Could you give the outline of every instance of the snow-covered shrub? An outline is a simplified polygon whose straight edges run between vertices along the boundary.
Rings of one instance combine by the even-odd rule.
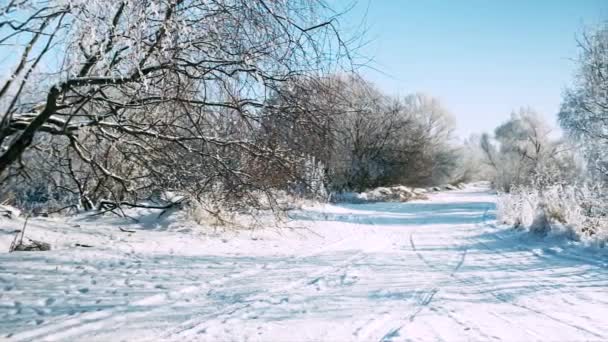
[[[367,201],[365,193],[350,192],[331,192],[328,198],[330,203],[363,203]]]
[[[209,195],[204,197],[198,197],[190,196],[185,207],[186,218],[202,226],[218,228],[217,227],[236,229],[248,229],[276,227],[282,227],[284,222],[288,219],[287,213],[292,210],[301,209],[305,206],[312,206],[319,203],[319,199],[313,198],[306,198],[300,195],[284,190],[274,190],[270,191],[253,191],[239,204]]]
[[[191,200],[186,208],[188,217],[199,225],[209,226],[213,227],[226,225],[225,224],[234,216],[226,210],[218,203],[210,202],[205,202],[197,200]]]
[[[531,225],[534,219],[536,209],[539,203],[539,194],[536,189],[528,187],[518,186],[520,187],[514,187],[509,193],[499,193],[497,204],[498,217],[499,222],[517,227],[523,227]]]
[[[536,209],[535,215],[531,224],[529,225],[528,230],[532,233],[536,235],[544,236],[548,234],[551,230],[551,223],[547,214],[543,207],[542,202]]]
[[[191,200],[186,207],[186,218],[196,223],[201,226],[215,229],[219,228],[224,229],[253,229],[263,227],[267,228],[273,226],[277,226],[284,216],[280,215],[281,211],[274,211],[266,210],[250,207],[236,208],[227,203],[199,200]]]
[[[546,187],[519,186],[512,188],[509,193],[500,193],[497,203],[498,218],[501,223],[507,224],[526,229],[532,233],[543,235],[552,234],[562,235],[574,239],[581,239],[604,244],[608,239],[608,203],[601,187],[566,185],[551,185]]]

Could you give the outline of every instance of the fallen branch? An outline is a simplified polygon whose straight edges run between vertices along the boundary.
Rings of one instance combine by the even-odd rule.
[[[120,227],[119,226],[120,231],[128,233],[136,233],[136,231],[134,230],[130,230]]]
[[[117,202],[113,201],[105,200],[100,201],[98,205],[98,210],[102,210],[108,208],[115,209],[123,206],[133,208],[155,209],[162,210],[166,210],[178,206],[183,203],[184,199],[181,199],[174,202],[171,202],[165,205],[157,205],[139,204],[127,202]]]
[[[46,213],[47,216],[53,214],[59,213],[67,209],[73,209],[77,212],[78,211],[78,207],[77,206],[72,204],[58,209],[47,212]]]

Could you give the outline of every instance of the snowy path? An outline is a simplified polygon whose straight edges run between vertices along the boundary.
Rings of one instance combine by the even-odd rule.
[[[0,254],[0,335],[15,341],[44,340],[200,340],[309,341],[494,340],[498,341],[567,340],[608,340],[608,258],[563,243],[533,240],[518,233],[494,226],[494,197],[480,188],[469,189],[434,195],[430,201],[339,206],[302,212],[295,216],[303,223],[313,218],[321,221],[308,223],[312,232],[239,236],[224,242],[179,232],[158,230],[110,236],[102,230],[88,239],[105,247],[59,250],[46,253]],[[53,226],[57,235],[64,228]]]

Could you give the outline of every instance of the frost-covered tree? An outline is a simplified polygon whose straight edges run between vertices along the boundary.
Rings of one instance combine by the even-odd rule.
[[[209,192],[243,200],[243,195],[266,184],[262,180],[277,169],[289,169],[293,159],[288,151],[267,144],[250,132],[259,130],[269,94],[279,92],[283,83],[305,74],[321,74],[332,69],[348,50],[337,32],[337,22],[327,6],[318,0],[269,1],[265,0],[116,0],[9,0],[0,5],[0,44],[11,47],[12,54],[3,58],[1,68],[7,75],[0,85],[0,179],[5,191],[9,185],[39,179],[57,179],[61,190],[79,197],[84,208],[104,198],[115,201],[136,200],[160,189],[189,189],[196,193]]]
[[[464,182],[467,182],[481,180],[489,180],[493,178],[493,169],[487,162],[486,155],[482,146],[482,135],[472,134],[462,142],[458,149],[459,158],[458,161],[458,167],[456,171],[457,180]],[[486,134],[485,143],[487,145],[489,137]]]
[[[578,73],[573,86],[565,92],[559,115],[561,125],[571,136],[580,141],[588,162],[589,170],[596,179],[608,180],[608,25],[604,24],[596,30],[584,35],[579,42],[580,52]]]
[[[527,185],[540,182],[546,185],[571,180],[577,176],[579,170],[574,156],[572,147],[562,140],[551,137],[552,128],[535,112],[529,108],[523,108],[516,112],[512,113],[510,120],[496,128],[493,137],[485,134],[481,137],[480,145],[485,155],[486,161],[494,171],[494,183],[496,187],[507,192],[512,186]]]

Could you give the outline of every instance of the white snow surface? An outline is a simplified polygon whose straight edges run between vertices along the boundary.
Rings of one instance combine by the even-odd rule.
[[[608,258],[605,251],[583,247],[565,240],[536,238],[495,224],[495,196],[481,184],[462,190],[431,194],[428,201],[317,206],[292,213],[291,229],[267,229],[210,233],[208,229],[164,221],[130,224],[107,218],[30,219],[25,235],[52,243],[53,251],[6,253],[16,230],[24,224],[22,220],[0,220],[0,339],[12,341],[138,341],[462,341],[466,340],[523,341],[608,341]],[[74,247],[74,243],[89,244],[92,248]],[[137,231],[133,233],[119,231],[118,226]]]

